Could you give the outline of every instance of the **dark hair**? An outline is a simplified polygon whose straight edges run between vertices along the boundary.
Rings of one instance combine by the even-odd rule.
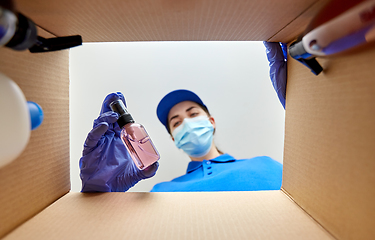
[[[209,117],[211,117],[211,115],[208,109],[206,109],[208,108],[200,104],[195,102],[197,104],[206,112]],[[169,134],[172,135],[170,130],[169,123],[169,118],[167,121],[167,129]],[[217,151],[221,154],[225,154],[223,152],[216,147]],[[215,128],[213,134],[215,134],[216,129]]]

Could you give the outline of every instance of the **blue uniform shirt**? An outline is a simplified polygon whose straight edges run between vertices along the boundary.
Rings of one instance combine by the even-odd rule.
[[[200,191],[246,191],[269,190],[278,190],[281,188],[282,178],[282,164],[269,157],[265,156],[242,160],[237,160],[228,154],[224,154],[210,160],[204,160],[201,162],[195,161],[191,161],[188,166],[186,174],[176,178],[169,182],[163,182],[155,185],[151,191],[152,192],[177,192]]]

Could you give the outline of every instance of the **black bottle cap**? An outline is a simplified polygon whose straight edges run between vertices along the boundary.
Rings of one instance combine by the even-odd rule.
[[[135,122],[131,115],[127,110],[122,100],[119,99],[114,101],[110,104],[110,107],[112,110],[120,115],[118,120],[117,121],[120,127],[121,128],[127,124],[129,123],[133,123]]]

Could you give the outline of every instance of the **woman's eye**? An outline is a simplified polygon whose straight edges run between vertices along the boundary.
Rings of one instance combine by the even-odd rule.
[[[194,117],[198,115],[198,113],[193,113],[189,116]]]
[[[173,126],[173,127],[177,127],[180,123],[180,121],[178,121],[174,123]]]

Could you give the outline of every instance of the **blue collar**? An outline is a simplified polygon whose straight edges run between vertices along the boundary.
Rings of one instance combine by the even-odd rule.
[[[232,162],[236,160],[234,157],[228,154],[223,154],[215,158],[210,160],[212,162],[221,163]],[[197,169],[201,166],[202,166],[202,161],[190,161],[188,165],[187,172],[188,173],[192,172]]]

